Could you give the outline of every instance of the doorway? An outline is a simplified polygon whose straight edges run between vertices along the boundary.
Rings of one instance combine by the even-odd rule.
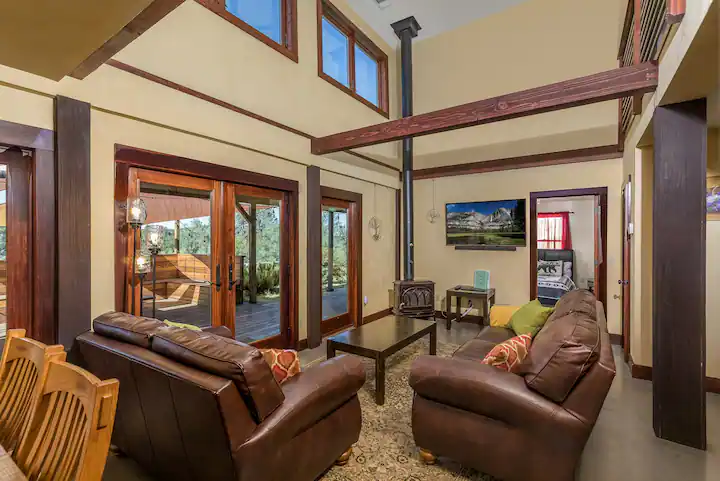
[[[361,277],[360,271],[362,198],[360,194],[321,186],[322,199],[321,204],[322,215],[321,220],[322,233],[321,237],[322,255],[322,283],[320,287],[322,292],[322,313],[321,332],[323,336],[353,326],[359,326],[362,322]]]
[[[166,166],[166,155],[128,149],[116,161],[116,200],[137,198],[143,201],[147,219],[135,230],[125,223],[119,230],[117,241],[123,247],[122,272],[118,287],[126,286],[121,308],[135,314],[202,327],[225,325],[230,329],[235,339],[261,347],[291,348],[297,342],[296,289],[290,288],[297,283],[296,190],[284,190],[240,183],[249,179],[261,183],[265,176],[220,166],[209,173],[205,163],[182,158],[187,174],[156,170],[159,163]],[[295,187],[296,183],[268,176],[266,185]],[[149,257],[148,269],[139,269],[138,257]],[[153,253],[147,239],[159,239]]]
[[[543,304],[552,305],[568,291],[579,288],[591,290],[606,307],[607,279],[607,187],[595,188],[530,193],[530,298],[540,300]]]

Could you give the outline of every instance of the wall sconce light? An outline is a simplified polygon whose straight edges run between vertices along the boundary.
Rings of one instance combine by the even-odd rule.
[[[145,223],[147,216],[146,206],[143,200],[138,197],[129,197],[127,200],[127,222],[131,227],[136,228],[140,227]]]

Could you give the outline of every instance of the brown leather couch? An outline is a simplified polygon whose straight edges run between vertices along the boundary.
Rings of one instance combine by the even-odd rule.
[[[410,383],[415,392],[412,413],[412,424],[415,441],[425,462],[433,462],[435,456],[445,456],[504,481],[569,481],[574,479],[576,467],[615,375],[615,364],[602,307],[588,291],[577,290],[567,294],[558,302],[555,311],[533,341],[528,356],[521,366],[521,374],[510,373],[480,362],[493,346],[514,336],[513,332],[505,328],[487,327],[477,337],[459,348],[452,358],[422,356],[415,361],[411,370]]]
[[[280,387],[258,349],[229,339],[230,331],[219,327],[212,333],[168,327],[156,319],[142,318],[122,313],[108,313],[94,320],[94,331],[78,336],[76,347],[84,365],[101,378],[120,379],[120,394],[112,441],[119,450],[135,460],[157,479],[172,481],[276,481],[284,480],[312,481],[321,475],[358,440],[361,426],[361,411],[357,393],[366,377],[360,360],[348,356],[331,359],[297,374]]]

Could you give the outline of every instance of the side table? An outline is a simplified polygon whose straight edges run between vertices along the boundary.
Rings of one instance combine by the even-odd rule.
[[[461,318],[461,302],[464,297],[473,300],[480,300],[482,304],[482,324],[487,325],[489,318],[489,313],[490,309],[495,302],[495,289],[491,288],[487,290],[479,290],[460,287],[448,289],[446,295],[446,304],[447,314],[446,329],[451,330],[452,312],[451,314],[452,298],[456,297],[456,309],[455,318],[458,323]]]

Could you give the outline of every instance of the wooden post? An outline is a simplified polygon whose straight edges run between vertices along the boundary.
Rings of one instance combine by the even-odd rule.
[[[314,348],[320,346],[322,339],[321,328],[322,312],[322,225],[320,169],[316,166],[308,166],[307,171],[307,255],[307,339],[309,348]]]
[[[181,225],[180,220],[176,220],[175,222],[174,237],[174,245],[175,253],[178,254],[180,253],[180,229]]]
[[[704,450],[706,449],[706,395],[705,391],[706,361],[706,214],[707,124],[706,99],[658,107],[654,116],[654,171],[652,227],[653,305],[653,421],[655,434],[660,438]]]
[[[250,218],[249,253],[249,303],[257,303],[257,292],[258,288],[257,273],[257,205],[253,200],[250,204],[250,210],[249,214]]]
[[[328,213],[329,213],[328,230],[328,272],[327,291],[330,292],[334,291],[333,282],[333,262],[334,240],[334,212],[331,208]]]
[[[91,295],[90,242],[91,238],[90,221],[90,142],[90,104],[58,95],[55,101],[55,116],[57,172],[57,271],[62,278],[57,287],[58,341],[68,349],[73,345],[76,336],[88,329],[91,324]]]
[[[638,66],[641,62],[642,48],[642,0],[634,0],[634,11],[633,34],[633,64]],[[634,114],[638,115],[642,114],[642,94],[635,94],[632,99],[632,109]]]

